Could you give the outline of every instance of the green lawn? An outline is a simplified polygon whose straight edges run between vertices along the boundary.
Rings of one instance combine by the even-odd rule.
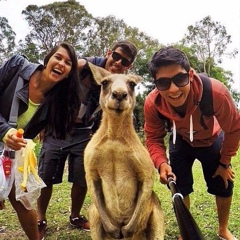
[[[69,239],[73,240],[77,239],[86,240],[91,240],[89,234],[80,230],[71,228],[68,223],[70,208],[70,200],[69,196],[70,192],[70,185],[66,180],[66,175],[63,183],[55,186],[53,196],[48,211],[48,228],[46,240]],[[207,240],[217,240],[216,234],[217,228],[217,217],[214,197],[206,193],[206,189],[202,174],[200,165],[197,160],[194,165],[194,176],[195,182],[194,187],[195,191],[191,196],[191,212],[194,218],[206,239]],[[157,193],[162,203],[162,207],[165,214],[166,233],[165,240],[175,240],[178,233],[178,227],[172,205],[171,194],[170,190],[166,186],[159,183],[157,173],[154,189]],[[0,212],[0,226],[5,226],[5,233],[0,233],[0,239],[8,240],[17,239],[21,240],[26,239],[17,219],[16,215],[8,201],[6,201],[6,209]],[[235,182],[235,189],[234,193],[230,219],[230,224],[229,228],[236,237],[240,238],[240,206],[239,202],[240,196],[240,153],[231,161],[236,175]],[[89,196],[87,195],[82,213],[86,215],[86,212],[90,202]]]

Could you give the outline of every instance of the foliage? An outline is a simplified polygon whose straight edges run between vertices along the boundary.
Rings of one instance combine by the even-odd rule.
[[[22,12],[31,29],[29,34],[26,36],[25,41],[21,41],[21,47],[24,52],[31,53],[30,51],[33,50],[32,54],[27,56],[31,56],[38,55],[38,59],[42,59],[44,55],[54,47],[58,42],[63,41],[67,41],[75,46],[76,51],[83,52],[86,44],[87,46],[88,32],[90,31],[92,23],[94,20],[91,14],[86,11],[85,7],[73,0],[71,0],[64,2],[57,2],[39,7],[35,5],[30,5],[24,10]],[[37,48],[32,48],[34,46]]]
[[[221,63],[223,55],[229,54],[227,55],[234,57],[238,53],[236,49],[230,53],[226,53],[227,46],[231,43],[231,36],[227,34],[226,28],[218,22],[212,21],[211,17],[207,16],[200,21],[195,23],[195,26],[191,25],[188,28],[188,32],[182,40],[183,45],[187,45],[187,44],[193,48],[197,57],[203,64],[203,70],[210,75],[211,71],[211,67],[217,63]]]
[[[85,50],[84,55],[87,56],[105,56],[106,52],[110,49],[113,44],[120,39],[121,39],[125,38],[124,33],[124,29],[127,27],[123,20],[119,20],[114,17],[116,16],[111,16],[111,15],[104,18],[99,17],[94,19],[96,20],[95,24],[91,29],[89,32],[88,39],[88,43],[87,50]]]
[[[8,20],[4,17],[0,17],[0,64],[7,59],[13,54],[13,50],[15,47],[15,38],[16,34],[15,33],[12,29],[10,25],[8,24]]]
[[[136,116],[136,121],[137,127],[136,125],[136,130],[138,133],[142,131],[143,131],[144,124],[143,107],[144,103],[144,99],[141,94],[138,94],[136,97],[136,101],[138,104],[136,106],[134,110],[134,116]]]
[[[71,185],[67,182],[67,166],[65,170],[64,180],[62,184],[55,185],[52,198],[47,212],[48,226],[46,240],[79,240],[91,240],[89,233],[73,228],[69,226],[70,202],[70,189]],[[215,201],[214,197],[210,195],[206,192],[206,188],[200,164],[197,160],[193,165],[194,185],[194,193],[191,194],[191,213],[203,234],[206,239],[211,240],[218,239],[216,235],[217,231],[217,217]],[[172,203],[170,190],[166,186],[159,183],[159,176],[156,171],[154,189],[161,201],[161,203],[165,216],[166,233],[165,238],[167,240],[175,240],[179,233],[178,226],[174,212]],[[26,238],[17,219],[17,216],[7,199],[6,202],[6,209],[1,211],[0,212],[0,229],[2,226],[5,230],[5,234],[0,232],[0,239],[5,240],[16,239],[21,240],[25,240]],[[235,174],[235,187],[231,209],[229,227],[233,234],[238,238],[240,237],[240,210],[239,203],[240,193],[238,190],[240,187],[240,150],[237,156],[232,159],[232,163]],[[87,194],[82,211],[82,214],[87,215],[87,210],[91,201],[89,195]]]
[[[58,41],[67,41],[74,45],[79,56],[104,56],[114,43],[122,39],[127,39],[133,42],[139,50],[135,66],[132,71],[142,76],[148,76],[147,62],[154,50],[159,48],[158,40],[151,38],[136,28],[133,28],[127,25],[122,19],[118,19],[114,16],[101,17],[95,18],[87,12],[85,8],[74,0],[63,2],[55,2],[55,3],[39,7],[35,5],[30,5],[22,12],[31,29],[29,34],[26,36],[25,41],[22,41],[18,44],[20,45],[19,50],[29,57],[30,60],[42,59],[45,53],[49,51]]]
[[[213,64],[211,68],[210,73],[208,73],[209,76],[214,78],[218,80],[224,84],[229,90],[236,104],[240,101],[240,93],[234,89],[232,88],[233,80],[233,76],[232,72],[224,70],[224,69],[216,64]],[[186,46],[181,43],[182,44],[176,44],[175,46],[185,52],[189,60],[191,66],[197,73],[206,72],[204,68],[204,63],[198,57],[195,53],[195,48],[191,46],[190,48]]]
[[[232,89],[231,85],[233,82],[232,73],[218,66],[218,64],[222,63],[222,57],[227,56],[233,58],[238,54],[237,48],[230,52],[227,52],[227,48],[231,42],[231,36],[227,34],[226,28],[218,22],[212,20],[210,16],[208,16],[197,22],[195,24],[188,27],[188,32],[180,42],[180,47],[189,57],[190,62],[192,67],[198,72],[206,72],[210,76],[220,81],[226,85],[230,91],[237,105],[240,99],[240,93],[233,89]]]

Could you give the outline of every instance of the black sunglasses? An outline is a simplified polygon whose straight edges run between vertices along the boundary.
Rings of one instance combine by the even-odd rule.
[[[168,90],[170,87],[172,82],[178,87],[182,87],[186,86],[189,82],[189,74],[187,73],[178,73],[178,74],[174,76],[171,78],[161,78],[154,80],[154,82],[158,90],[163,91]]]
[[[112,55],[111,55],[114,60],[117,61],[121,60],[121,64],[126,67],[130,66],[131,64],[131,62],[125,58],[123,57],[118,53],[114,51],[113,53],[112,51]]]

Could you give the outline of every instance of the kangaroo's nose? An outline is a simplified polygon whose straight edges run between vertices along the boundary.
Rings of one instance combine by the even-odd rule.
[[[125,91],[113,91],[112,96],[112,98],[119,100],[117,101],[122,101],[122,100],[127,98],[127,92]]]

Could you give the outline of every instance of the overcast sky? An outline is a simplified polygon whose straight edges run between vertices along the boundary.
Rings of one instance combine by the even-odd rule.
[[[148,0],[144,1],[126,0],[115,1],[111,0],[78,0],[80,4],[84,5],[88,12],[96,17],[98,16],[105,17],[108,15],[113,15],[119,19],[123,19],[129,26],[136,27],[148,35],[159,40],[160,43],[167,44],[173,43],[179,41],[187,31],[188,25],[193,25],[201,20],[206,16],[210,15],[213,21],[218,21],[221,25],[225,26],[228,34],[232,36],[233,43],[229,46],[229,50],[236,48],[240,51],[240,2],[233,0],[224,1],[216,0],[203,0],[199,1],[189,0],[170,0],[172,1]],[[26,35],[27,25],[20,12],[23,10],[30,4],[35,4],[39,6],[55,2],[54,0],[0,0],[0,16],[8,19],[9,23],[17,35],[17,40],[24,37]],[[233,60],[225,59],[222,66],[227,70],[234,72],[235,85],[240,91],[240,52],[237,57]]]

